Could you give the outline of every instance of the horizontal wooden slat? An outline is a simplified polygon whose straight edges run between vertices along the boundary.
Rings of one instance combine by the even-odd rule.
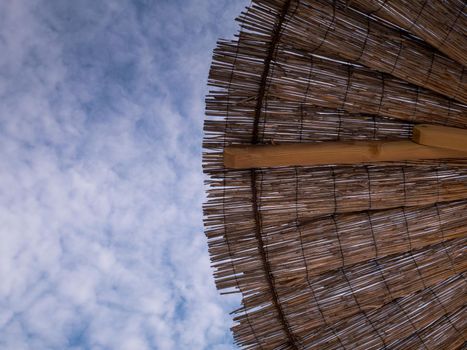
[[[421,124],[414,127],[412,140],[419,144],[428,146],[444,148],[463,152],[467,152],[467,129],[448,127],[436,125]]]
[[[467,152],[458,151],[421,145],[411,141],[371,141],[337,142],[304,143],[296,144],[272,145],[232,146],[224,148],[224,164],[226,168],[242,169],[285,166],[306,166],[332,164],[352,164],[391,161],[404,161],[426,159],[467,158]]]

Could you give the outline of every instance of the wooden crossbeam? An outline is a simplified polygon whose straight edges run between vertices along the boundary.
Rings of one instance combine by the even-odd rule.
[[[435,125],[421,124],[414,127],[412,140],[417,143],[423,145],[435,147],[439,147],[458,151],[467,152],[467,130],[465,129],[441,126]]]
[[[226,168],[242,169],[285,166],[304,166],[334,164],[352,164],[391,161],[403,161],[428,159],[467,158],[467,152],[427,146],[408,141],[365,141],[343,142],[329,142],[271,145],[232,146],[224,148],[224,164]]]

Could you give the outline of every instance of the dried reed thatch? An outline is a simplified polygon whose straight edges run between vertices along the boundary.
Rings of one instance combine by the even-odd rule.
[[[441,55],[410,35],[399,30],[384,25],[345,6],[323,0],[317,0],[310,2],[298,2],[293,12],[284,20],[290,20],[289,24],[282,30],[281,35],[283,41],[295,48],[359,63],[368,67],[394,76],[414,84],[421,85],[431,90],[466,103],[467,99],[467,77],[463,77],[463,65],[445,56]]]
[[[427,123],[467,128],[467,97],[464,67],[467,61],[465,46],[465,13],[459,1],[357,0],[352,1],[310,0],[253,0],[251,5],[239,19],[241,30],[236,41],[219,41],[213,56],[209,84],[214,88],[207,97],[203,165],[208,178],[208,199],[204,207],[206,233],[217,287],[227,293],[242,293],[242,307],[235,311],[234,338],[239,346],[246,349],[456,349],[465,345],[467,325],[465,314],[466,293],[467,193],[467,158],[344,165],[302,166],[239,170],[224,167],[223,151],[226,146],[366,140],[409,140],[415,124]]]
[[[465,53],[467,49],[466,39],[467,33],[467,18],[465,10],[466,1],[460,0],[437,1],[431,0],[351,0],[351,5],[365,12],[385,19],[406,30],[415,34],[448,56],[454,59],[465,66],[467,65],[467,58]]]

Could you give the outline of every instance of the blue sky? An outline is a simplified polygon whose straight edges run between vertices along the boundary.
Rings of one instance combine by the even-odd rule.
[[[219,37],[231,37],[238,30],[234,19],[249,2],[242,0],[39,1],[0,1],[0,349],[233,349],[229,312],[239,304],[239,296],[220,296],[215,289],[202,224],[201,206],[204,195],[201,155],[202,128],[207,77],[212,51]]]

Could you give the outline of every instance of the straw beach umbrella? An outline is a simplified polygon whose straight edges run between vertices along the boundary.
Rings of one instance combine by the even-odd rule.
[[[204,206],[205,229],[217,287],[224,293],[242,293],[242,307],[234,312],[233,338],[242,349],[457,349],[464,347],[467,336],[466,298],[467,188],[467,97],[465,22],[464,6],[457,0],[433,1],[253,0],[251,6],[238,18],[241,29],[235,41],[220,40],[214,52],[209,79],[212,88],[206,100],[206,111],[203,164],[208,186],[207,201]]]

